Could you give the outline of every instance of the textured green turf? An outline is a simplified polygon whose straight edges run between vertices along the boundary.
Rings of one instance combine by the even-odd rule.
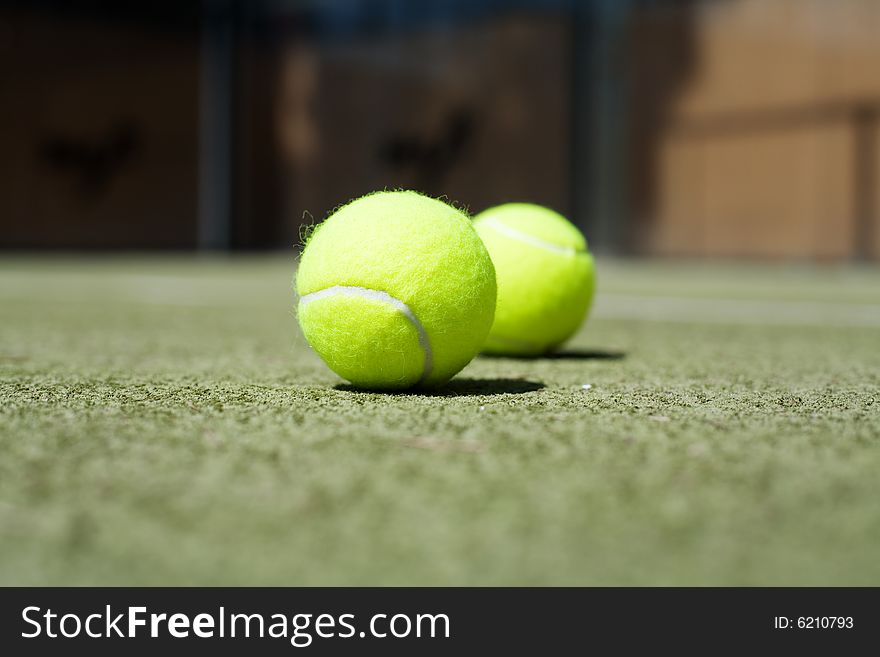
[[[880,272],[875,270],[645,264],[599,261],[599,306],[567,356],[542,360],[477,359],[447,388],[432,396],[368,394],[347,390],[308,349],[295,327],[290,281],[293,259],[4,258],[0,269],[0,584],[606,584],[880,584]]]

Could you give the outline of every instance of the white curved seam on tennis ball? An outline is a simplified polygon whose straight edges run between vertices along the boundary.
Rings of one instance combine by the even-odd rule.
[[[510,238],[530,245],[539,248],[554,252],[573,256],[584,251],[571,247],[559,245],[533,236],[510,227],[492,218],[485,218],[480,222],[488,225],[499,233]]]
[[[418,383],[424,382],[430,376],[433,366],[433,353],[427,333],[423,325],[408,305],[402,301],[382,291],[356,286],[332,286],[300,297],[300,304],[306,304],[320,299],[338,295],[343,296],[358,297],[389,304],[405,316],[417,331],[419,345],[424,353],[424,362],[423,371]]]

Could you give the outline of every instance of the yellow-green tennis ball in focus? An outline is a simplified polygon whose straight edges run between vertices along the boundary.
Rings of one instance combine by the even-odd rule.
[[[475,226],[490,254],[496,269],[498,292],[495,320],[483,350],[489,353],[520,355],[539,355],[552,351],[576,332],[589,310],[594,293],[594,263],[582,233],[563,216],[545,207],[526,203],[509,203],[487,209],[475,217]]]
[[[462,369],[480,350],[492,325],[496,298],[496,281],[492,260],[466,214],[443,202],[409,190],[369,194],[338,209],[312,233],[303,251],[296,279],[299,323],[310,345],[335,373],[359,387],[374,389],[399,389],[442,384]]]

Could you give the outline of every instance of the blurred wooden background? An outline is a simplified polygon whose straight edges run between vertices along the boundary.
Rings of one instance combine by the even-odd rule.
[[[821,260],[880,259],[880,3],[863,0],[673,0],[633,3],[518,2],[518,10],[501,10],[496,3],[473,2],[469,10],[437,17],[418,3],[407,5],[414,20],[395,23],[381,13],[346,29],[328,28],[328,10],[317,3],[225,2],[232,46],[227,140],[203,129],[217,101],[204,95],[204,4],[163,2],[109,14],[60,2],[13,3],[0,8],[0,247],[23,249],[195,248],[206,245],[242,249],[286,248],[298,241],[301,223],[320,219],[340,203],[376,188],[412,187],[477,210],[509,199],[542,202],[572,216],[600,250],[645,255]],[[205,199],[215,199],[229,221],[218,223],[221,240],[204,242]],[[220,153],[230,169],[205,190],[205,153]]]
[[[632,87],[633,228],[629,236],[636,250],[655,254],[829,259],[880,258],[880,3],[860,0],[734,0],[638,14],[633,26],[634,68]],[[665,34],[672,42],[685,21],[692,21],[687,43],[660,44]],[[678,79],[672,98],[658,97],[664,75]],[[679,54],[678,67],[659,60],[670,50]]]

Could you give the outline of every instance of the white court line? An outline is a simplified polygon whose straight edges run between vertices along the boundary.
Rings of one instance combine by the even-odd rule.
[[[848,303],[770,300],[716,299],[681,297],[663,297],[598,293],[591,316],[606,319],[626,319],[667,322],[724,324],[837,326],[880,327],[880,304],[852,304]]]
[[[242,281],[232,278],[195,278],[156,274],[120,274],[109,276],[93,274],[74,274],[63,278],[59,285],[57,273],[16,273],[10,275],[0,273],[0,299],[81,303],[103,303],[112,302],[185,307],[215,307],[241,303],[240,299],[245,299],[248,305],[252,305],[255,294],[263,294],[265,290],[260,281]],[[282,281],[277,288],[281,293],[290,286],[288,281]],[[46,285],[38,285],[42,278]]]
[[[56,273],[4,272],[0,275],[0,299],[60,303],[122,303],[190,307],[221,307],[246,305],[271,304],[274,299],[295,299],[289,289],[289,281],[281,280],[270,290],[258,280],[239,281],[233,278],[194,279],[189,277],[157,274],[125,274],[104,278],[97,274],[68,276],[60,285],[51,285],[57,278]],[[800,301],[764,299],[729,299],[606,293],[599,291],[590,315],[597,318],[686,323],[880,327],[880,304],[843,303],[836,301]],[[46,286],[35,286],[41,279],[46,281]]]

